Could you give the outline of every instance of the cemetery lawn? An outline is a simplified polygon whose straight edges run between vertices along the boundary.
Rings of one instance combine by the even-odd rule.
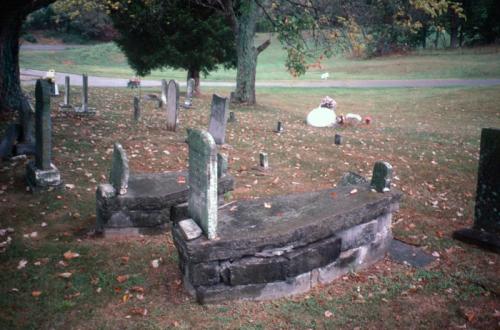
[[[194,99],[194,108],[180,112],[180,126],[176,133],[166,131],[164,114],[151,102],[142,100],[142,122],[134,124],[132,120],[132,97],[138,91],[90,88],[90,106],[98,108],[97,117],[80,118],[58,112],[56,105],[61,99],[52,99],[53,159],[66,185],[63,189],[35,195],[26,192],[24,160],[0,163],[0,229],[13,227],[12,241],[0,255],[0,328],[151,329],[177,328],[306,329],[458,328],[495,329],[500,323],[500,256],[450,239],[454,230],[472,226],[481,127],[500,127],[500,87],[487,88],[382,89],[258,89],[258,107],[232,107],[238,121],[228,125],[226,140],[230,146],[222,149],[229,157],[229,171],[236,179],[235,191],[225,197],[229,200],[332,188],[346,171],[354,171],[369,177],[375,160],[388,160],[394,167],[394,186],[405,194],[400,211],[392,218],[395,238],[420,247],[440,258],[427,268],[418,270],[386,259],[365,270],[349,274],[328,285],[318,287],[308,293],[291,298],[260,302],[232,302],[201,307],[183,291],[176,251],[170,234],[123,239],[105,239],[86,235],[95,223],[95,191],[97,184],[107,182],[113,142],[120,141],[128,154],[132,172],[155,172],[185,169],[187,165],[186,127],[207,128],[211,93],[229,94],[229,89],[205,89],[203,97]],[[339,129],[316,129],[304,125],[305,116],[326,95],[334,97],[338,104],[338,112],[371,115],[373,124]],[[259,150],[268,152],[271,171],[266,175],[252,169],[258,162]],[[283,121],[285,132],[280,135],[273,133],[277,120]],[[333,143],[335,132],[344,136],[344,144],[338,147]],[[0,134],[4,132],[11,116],[0,121]],[[69,250],[80,256],[68,260],[63,256]],[[78,105],[79,91],[74,89],[72,103]],[[154,259],[159,261],[158,269],[151,266]],[[143,89],[142,94],[158,92]]]
[[[418,51],[405,55],[397,55],[364,60],[336,56],[322,61],[322,68],[312,67],[305,75],[294,79],[286,70],[284,65],[286,54],[277,40],[273,39],[272,45],[259,56],[257,70],[257,81],[290,80],[319,80],[322,73],[329,72],[331,80],[379,79],[419,79],[472,78],[500,78],[500,50],[498,46],[479,48],[452,50],[432,50]],[[45,70],[54,69],[58,72],[63,72],[79,74],[84,73],[97,76],[130,78],[134,76],[134,72],[130,68],[125,57],[118,47],[112,43],[92,45],[60,51],[46,52],[39,52],[25,51],[20,53],[20,64],[21,68]],[[181,70],[168,70],[156,70],[144,79],[174,79],[182,81],[186,80],[186,72]],[[236,76],[236,70],[219,70],[202,79],[221,81],[234,81]],[[258,40],[262,41],[268,35],[260,34]]]

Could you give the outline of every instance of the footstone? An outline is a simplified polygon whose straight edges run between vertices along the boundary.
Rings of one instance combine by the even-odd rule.
[[[35,152],[35,160],[27,164],[27,171],[26,175],[28,183],[32,191],[36,191],[42,189],[59,186],[61,182],[59,171],[51,162],[51,138],[50,93],[50,86],[47,81],[39,79],[36,84],[35,95],[36,95],[35,132],[36,139]]]
[[[189,215],[202,229],[205,235],[211,240],[217,237],[217,150],[214,139],[208,132],[196,130],[188,130],[189,160],[189,186],[188,207]]]
[[[141,111],[140,110],[140,101],[138,97],[136,95],[133,100],[133,110],[134,108],[133,117],[135,122],[136,120],[136,122],[140,120]]]
[[[179,86],[174,80],[170,80],[168,84],[167,97],[166,109],[167,125],[167,131],[175,131],[177,127],[178,121],[179,96]]]
[[[404,264],[409,265],[416,268],[423,268],[431,263],[436,260],[436,258],[417,247],[406,244],[403,242],[393,239],[391,242],[388,252],[389,258],[396,262]]]
[[[14,144],[18,139],[20,135],[20,126],[17,124],[10,124],[7,128],[4,136],[0,142],[0,159],[9,159],[13,156],[14,152]]]
[[[229,100],[226,98],[219,97],[219,96],[214,94],[212,98],[211,111],[210,121],[209,126],[209,132],[212,136],[216,144],[220,145],[225,143],[225,134],[228,114]]]
[[[129,176],[129,171],[128,158],[121,144],[115,142],[113,152],[112,165],[110,173],[110,182],[117,194],[122,195],[127,192]]]
[[[198,226],[196,222],[191,219],[185,219],[187,220],[183,220],[178,223],[181,233],[182,233],[184,238],[189,241],[197,238],[202,235],[202,231],[200,227]]]
[[[371,186],[378,192],[385,192],[390,190],[390,186],[392,178],[392,167],[388,162],[379,161],[374,164],[372,179],[371,182]]]

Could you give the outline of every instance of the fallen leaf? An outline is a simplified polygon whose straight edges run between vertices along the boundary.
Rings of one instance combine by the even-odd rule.
[[[146,316],[148,312],[147,309],[139,307],[134,307],[128,312],[133,315],[137,315]]]
[[[333,315],[333,313],[331,311],[327,310],[324,312],[324,316],[328,318],[332,317]]]
[[[154,268],[158,268],[160,263],[159,259],[156,259],[151,261],[151,266]]]
[[[336,198],[337,197],[337,193],[335,192],[331,192],[330,194],[332,198]]]
[[[141,294],[145,292],[143,291],[145,291],[143,287],[139,286],[133,286],[130,290],[130,291],[138,293],[142,293]]]
[[[67,279],[71,277],[72,275],[72,273],[70,272],[62,272],[64,273],[60,273],[56,276]]]
[[[120,283],[122,283],[128,280],[129,278],[129,276],[127,275],[120,275],[116,277],[116,280]]]
[[[32,291],[32,293],[31,293],[33,297],[39,297],[42,293],[42,291]]]
[[[17,267],[18,270],[25,268],[25,267],[28,263],[28,261],[24,259],[22,260],[20,260]]]
[[[265,208],[271,208],[271,203],[269,203],[265,202],[264,205]]]
[[[124,295],[123,294],[122,301],[124,303],[125,303],[130,299],[130,295],[128,293]]]
[[[354,189],[350,191],[351,196],[352,195],[357,193],[359,191],[356,189]]]
[[[185,184],[186,182],[186,178],[183,176],[179,176],[177,182],[180,184]]]
[[[129,256],[123,256],[120,258],[121,262],[122,265],[127,264],[129,260]]]
[[[64,253],[64,258],[68,260],[69,260],[79,257],[80,255],[79,253],[73,252],[70,250]]]

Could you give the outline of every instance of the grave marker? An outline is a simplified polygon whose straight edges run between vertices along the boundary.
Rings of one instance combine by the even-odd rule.
[[[117,194],[121,195],[126,194],[128,187],[129,173],[129,169],[128,158],[125,151],[120,143],[115,143],[114,146],[111,170],[110,171],[110,183],[115,190]]]
[[[237,121],[235,115],[235,113],[233,112],[229,112],[228,124],[229,123],[233,123]]]
[[[212,136],[207,131],[193,130],[188,130],[189,160],[189,173],[188,177],[189,183],[188,210],[189,215],[202,229],[205,235],[211,240],[217,237],[217,172],[217,150],[215,142]]]
[[[269,168],[268,158],[268,154],[264,152],[260,152],[259,157],[260,161],[260,165],[261,169],[266,170]]]
[[[158,106],[159,108],[166,107],[167,103],[168,84],[166,80],[162,78],[161,83],[161,93],[160,98],[158,102]]]
[[[179,86],[174,80],[170,80],[168,84],[167,95],[166,105],[167,119],[167,131],[175,131],[177,126],[178,120],[179,95]]]
[[[226,155],[219,153],[217,155],[217,162],[218,176],[219,178],[225,176],[227,173],[228,163],[228,159]]]
[[[184,104],[185,109],[186,108],[190,108],[192,105],[192,101],[195,84],[195,80],[193,78],[189,78],[187,82],[187,87],[186,96]]]
[[[61,183],[59,170],[51,163],[51,129],[50,102],[50,85],[46,80],[39,79],[36,84],[35,95],[36,95],[35,132],[36,141],[35,150],[35,160],[27,164],[27,180],[33,192],[39,188],[46,188],[52,186],[59,186]]]
[[[214,94],[212,100],[211,110],[211,114],[209,126],[209,132],[213,137],[217,145],[225,144],[225,133],[228,113],[229,101],[227,98],[223,98],[218,96]]]
[[[71,109],[72,107],[70,103],[70,78],[69,76],[65,76],[65,87],[64,102],[60,104],[61,111],[62,110]]]
[[[374,166],[372,178],[371,182],[371,186],[378,192],[383,192],[390,191],[390,186],[392,178],[392,166],[387,162],[381,161],[377,161]]]
[[[277,123],[277,127],[275,132],[278,133],[282,133],[284,130],[283,126],[281,121],[278,121]]]
[[[95,114],[95,108],[90,108],[88,105],[88,77],[85,73],[82,76],[82,103],[81,107],[76,108],[76,113],[86,115]]]
[[[133,103],[134,112],[133,113],[134,117],[134,121],[136,121],[136,122],[140,120],[141,111],[140,108],[140,101],[138,97],[136,96],[134,96]]]

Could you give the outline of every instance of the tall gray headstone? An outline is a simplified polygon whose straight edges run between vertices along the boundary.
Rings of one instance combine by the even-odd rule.
[[[219,178],[224,176],[227,174],[228,164],[228,158],[226,155],[219,153],[217,155],[217,162],[218,176]]]
[[[77,108],[76,111],[77,113],[82,114],[88,115],[89,114],[95,114],[95,109],[88,106],[88,77],[85,73],[82,76],[82,103],[81,107]]]
[[[128,187],[129,173],[129,169],[128,158],[125,151],[120,143],[115,143],[113,153],[112,160],[112,164],[110,174],[110,183],[115,190],[117,194],[122,195],[127,193]]]
[[[264,152],[260,152],[259,157],[260,168],[266,170],[269,168],[268,154]]]
[[[65,110],[73,108],[72,107],[70,103],[70,78],[69,76],[65,76],[65,85],[64,102],[60,104],[60,105],[61,110]]]
[[[187,86],[186,97],[184,103],[184,107],[189,108],[192,106],[192,101],[195,84],[195,80],[193,78],[189,78],[187,82]]]
[[[37,190],[37,188],[44,188],[52,186],[56,186],[61,185],[60,174],[56,167],[51,162],[51,136],[50,95],[50,85],[46,80],[39,79],[36,84],[35,95],[36,95],[35,114],[35,135],[36,139],[35,152],[35,161],[27,164],[27,180],[32,190]]]
[[[229,100],[226,98],[219,97],[219,96],[214,94],[212,100],[211,110],[211,114],[209,126],[209,132],[213,137],[216,143],[220,145],[225,143],[225,134],[228,114]]]
[[[167,97],[166,109],[167,115],[167,131],[175,131],[177,126],[178,119],[179,97],[179,86],[174,80],[170,80],[168,84]]]
[[[199,130],[188,130],[189,160],[189,174],[188,178],[189,182],[188,212],[190,216],[202,229],[205,235],[211,240],[216,238],[217,234],[217,169],[217,148],[214,139],[208,132]]]
[[[385,192],[390,190],[390,186],[392,178],[392,166],[387,162],[381,161],[377,161],[374,166],[372,178],[371,182],[371,186],[378,192]]]
[[[136,121],[136,122],[140,120],[141,111],[140,110],[140,102],[139,97],[135,96],[134,97],[133,101],[134,115],[134,121]]]

